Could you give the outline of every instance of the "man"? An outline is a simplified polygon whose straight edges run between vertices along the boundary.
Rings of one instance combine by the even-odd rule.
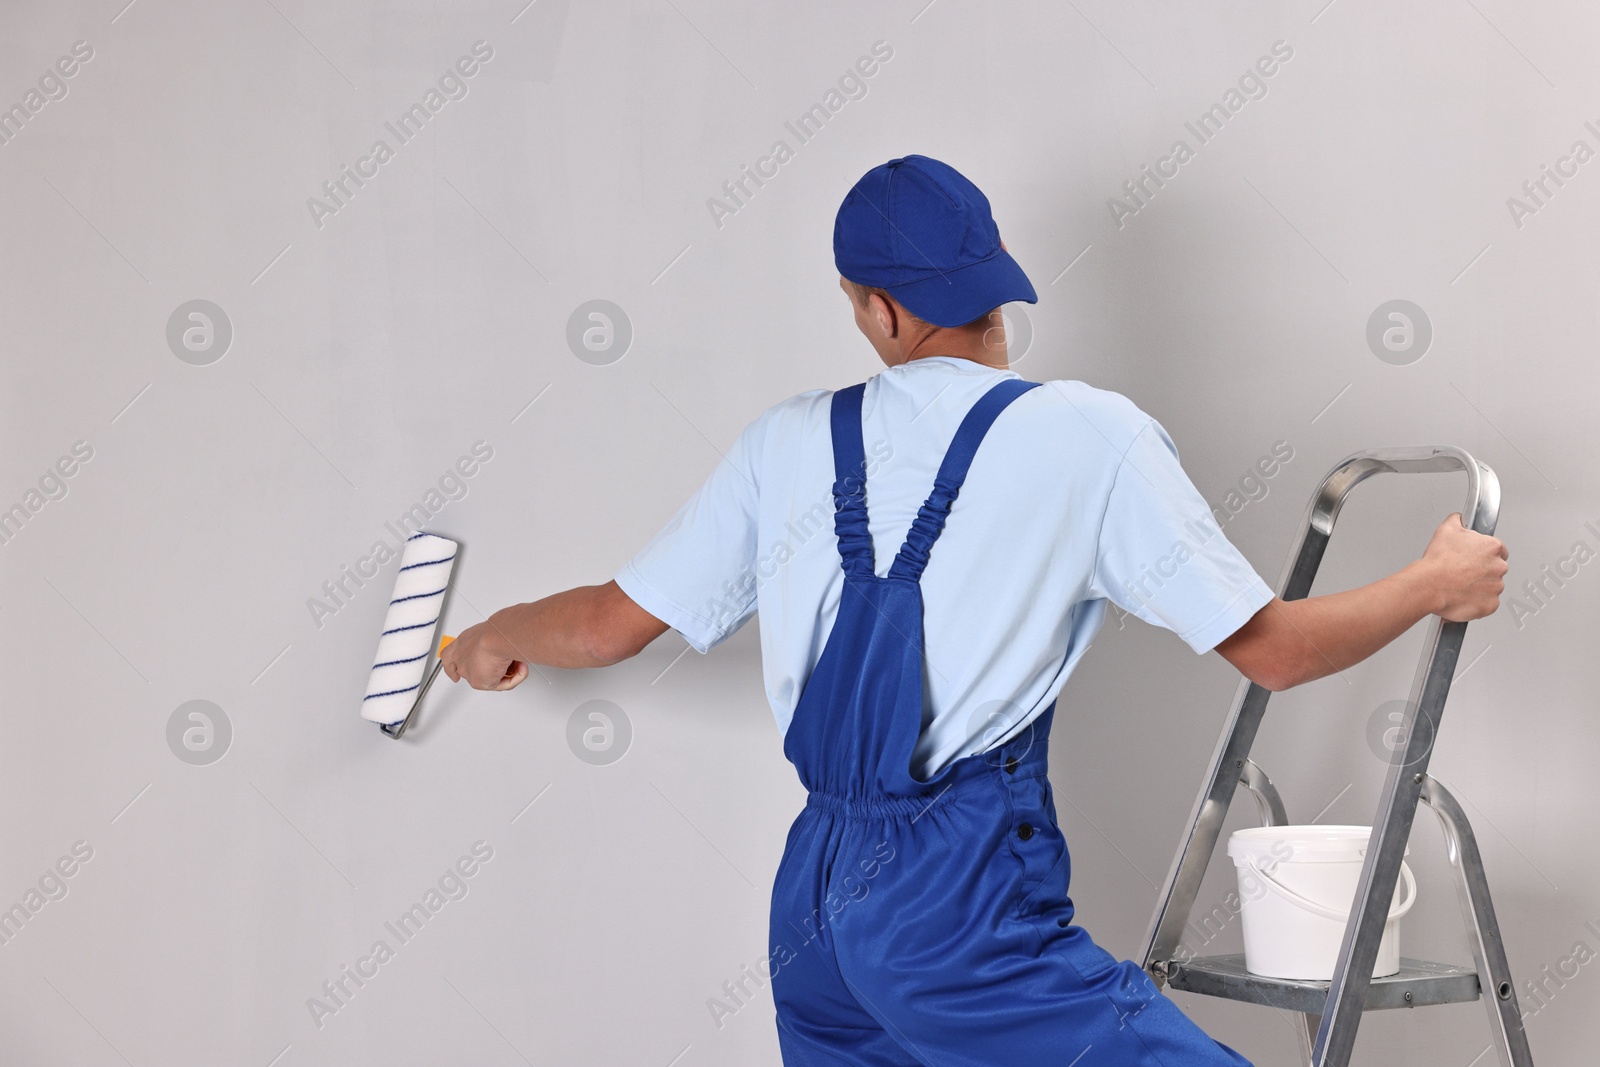
[[[1046,778],[1047,739],[1056,697],[1102,623],[1108,602],[1176,633],[1200,654],[1214,648],[1254,682],[1278,691],[1356,664],[1431,613],[1466,621],[1495,611],[1507,563],[1503,544],[1446,519],[1418,562],[1362,589],[1283,603],[1219,532],[1162,427],[1122,396],[1073,381],[1026,383],[1010,370],[996,308],[1036,293],[1001,242],[985,195],[950,166],[915,154],[869,170],[842,202],[834,233],[835,260],[857,324],[887,368],[862,386],[801,394],[770,409],[748,427],[701,490],[612,581],[504,609],[464,633],[442,656],[447,675],[481,689],[512,689],[533,662],[562,667],[603,666],[634,655],[671,626],[704,653],[759,611],[766,691],[809,799],[791,829],[773,890],[770,969],[784,1064],[879,1067],[1070,1063],[1082,1067],[1242,1065],[1244,1059],[1199,1031],[1132,962],[1115,960],[1072,921],[1068,858]]]

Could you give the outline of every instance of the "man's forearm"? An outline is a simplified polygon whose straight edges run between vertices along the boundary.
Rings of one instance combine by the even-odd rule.
[[[1418,562],[1388,577],[1353,590],[1287,602],[1275,598],[1239,630],[1217,646],[1217,651],[1255,682],[1275,691],[1312,681],[1359,663],[1437,609],[1435,587]]]
[[[602,585],[574,587],[530,603],[513,605],[492,614],[484,625],[488,644],[514,661],[563,668],[586,668],[606,666],[633,656],[667,629],[666,625],[644,611],[621,591],[614,581]]]
[[[1284,689],[1345,669],[1365,659],[1431,613],[1457,622],[1487,617],[1497,609],[1509,558],[1501,540],[1465,529],[1457,512],[1439,524],[1422,558],[1389,577],[1354,590],[1288,602],[1275,598],[1238,630],[1216,646],[1216,651],[1254,682],[1274,691]]]
[[[597,646],[594,621],[599,611],[599,586],[589,586],[565,590],[533,602],[513,605],[495,612],[487,619],[485,640],[491,647],[516,661],[560,668],[582,668],[604,666],[617,661]]]
[[[1289,662],[1282,665],[1288,676],[1286,685],[1297,685],[1343,670],[1369,657],[1437,609],[1431,583],[1425,579],[1416,563],[1390,576],[1357,589],[1289,602],[1274,601],[1270,611],[1298,637],[1279,643]]]
[[[601,585],[572,588],[530,603],[519,604],[497,611],[484,622],[468,628],[440,654],[441,665],[452,680],[466,679],[477,689],[510,689],[520,683],[534,664],[565,668],[602,667],[633,656],[667,630],[667,625],[640,607],[613,581]]]

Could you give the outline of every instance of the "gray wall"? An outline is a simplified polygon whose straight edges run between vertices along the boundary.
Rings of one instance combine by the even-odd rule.
[[[0,546],[4,735],[0,755],[0,903],[37,907],[0,949],[0,1059],[25,1064],[776,1064],[769,994],[737,1006],[722,990],[765,956],[765,902],[788,820],[803,801],[762,697],[755,626],[703,659],[670,634],[635,661],[589,674],[546,670],[512,695],[439,691],[413,738],[391,743],[356,713],[394,565],[317,613],[308,606],[481,441],[493,457],[440,495],[429,527],[465,543],[446,620],[452,633],[505,603],[608,577],[703,479],[749,418],[794,391],[861,380],[877,367],[836,289],[829,242],[834,208],[859,173],[891,156],[919,151],[952,161],[989,192],[1007,242],[1041,290],[1020,371],[1119,389],[1165,424],[1201,491],[1216,504],[1280,440],[1295,454],[1224,529],[1274,583],[1313,485],[1340,456],[1378,444],[1456,443],[1499,471],[1513,590],[1600,538],[1600,483],[1587,461],[1595,406],[1596,161],[1562,163],[1578,139],[1600,150],[1593,7],[1506,3],[989,4],[952,0],[762,6],[691,1],[324,5],[290,0],[7,3],[0,18],[0,105],[37,106],[1,149],[4,402],[0,505],[25,507]],[[1541,1063],[1586,1059],[1600,987],[1600,920],[1593,824],[1600,563],[1588,562],[1541,600],[1472,626],[1434,767],[1475,817],[1518,976],[1553,975],[1529,1028]],[[1112,621],[1064,696],[1051,756],[1083,923],[1118,954],[1133,955],[1236,681],[1228,666],[1140,623]],[[1368,822],[1384,766],[1368,732],[1408,686],[1421,628],[1368,664],[1277,699],[1258,752],[1300,820]],[[1363,485],[1346,511],[1319,590],[1365,582],[1407,562],[1462,496],[1459,476]],[[1470,1005],[1370,1018],[1356,1053],[1361,1064],[1488,1062],[1483,1012]],[[1437,827],[1423,814],[1411,846],[1424,897],[1406,926],[1407,953],[1466,961]],[[1286,1016],[1179,996],[1194,1018],[1262,1064],[1290,1062],[1295,1038]],[[568,317],[595,298],[622,307],[634,335],[623,359],[595,366],[568,347]],[[568,743],[570,718],[593,699],[621,708],[633,732],[623,759],[597,767]],[[881,40],[893,53],[807,144],[785,130]],[[1365,339],[1369,317],[1395,298],[1423,308],[1433,339],[1381,360]],[[477,844],[491,854],[410,940],[386,929]],[[1187,128],[1281,40],[1293,53],[1259,84],[1205,145]],[[386,130],[480,40],[493,50],[406,142]],[[394,954],[319,1027],[307,1002],[382,939]],[[732,215],[706,204],[780,138],[794,154]],[[1107,203],[1182,138],[1195,152],[1143,205]],[[197,298],[222,309],[232,340],[172,346]],[[331,211],[307,206],[348,165],[371,175]],[[1577,172],[1534,202],[1519,188],[1545,165]],[[210,702],[213,733],[181,741],[194,700]],[[1233,875],[1219,856],[1202,903],[1220,902]],[[58,82],[47,75],[82,40],[93,55]]]

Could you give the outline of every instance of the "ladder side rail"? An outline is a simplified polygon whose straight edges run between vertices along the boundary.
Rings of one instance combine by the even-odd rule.
[[[1404,749],[1391,760],[1357,889],[1317,1035],[1313,1057],[1313,1067],[1342,1067],[1349,1063],[1401,863],[1466,630],[1466,623],[1432,618],[1403,718]],[[1468,475],[1468,493],[1462,513],[1464,526],[1492,535],[1498,520],[1499,486],[1493,471],[1457,448],[1440,447],[1427,457],[1413,454],[1389,463],[1387,468],[1399,472],[1463,469]]]
[[[1167,963],[1177,954],[1198,893],[1271,694],[1270,690],[1243,679],[1211,760],[1209,771],[1193,808],[1186,833],[1167,875],[1146,938],[1143,966],[1160,985],[1165,980]],[[1326,547],[1331,524],[1319,523],[1318,504],[1323,494],[1320,489],[1309,508],[1299,538],[1280,584],[1280,599],[1301,599],[1310,586]]]
[[[1312,1064],[1315,1052],[1315,1041],[1321,1020],[1321,1015],[1305,1013],[1300,1016],[1300,1025],[1297,1029],[1303,1064]]]
[[[1324,1009],[1312,1061],[1314,1067],[1343,1067],[1349,1063],[1383,933],[1447,692],[1458,657],[1465,623],[1446,623],[1436,618],[1430,625],[1428,640],[1401,726],[1406,745],[1392,757]]]
[[[1271,692],[1252,683],[1245,683],[1213,758],[1208,777],[1191,815],[1188,830],[1166,878],[1146,940],[1143,965],[1159,986],[1165,981],[1168,963],[1179,954],[1184,932],[1233,797],[1238,787],[1238,767],[1246,760]]]
[[[1532,1056],[1481,857],[1472,827],[1455,796],[1432,776],[1425,777],[1420,798],[1436,813],[1443,827],[1449,859],[1456,872],[1458,896],[1466,922],[1472,932],[1472,952],[1502,1067],[1532,1067]]]

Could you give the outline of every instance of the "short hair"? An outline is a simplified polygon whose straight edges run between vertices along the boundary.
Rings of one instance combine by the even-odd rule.
[[[866,286],[845,277],[845,282],[859,307],[865,308],[871,295],[876,294],[888,300],[892,300],[901,308],[905,315],[913,324],[935,329],[947,329],[951,327],[940,327],[923,319],[893,297],[885,288]],[[973,326],[988,319],[997,308],[991,310],[958,328],[964,328]]]
[[[874,294],[878,295],[897,304],[913,324],[931,327],[934,325],[922,319],[899,302],[883,287],[866,286],[845,277],[846,284],[858,306],[865,308],[868,304],[870,296]]]

